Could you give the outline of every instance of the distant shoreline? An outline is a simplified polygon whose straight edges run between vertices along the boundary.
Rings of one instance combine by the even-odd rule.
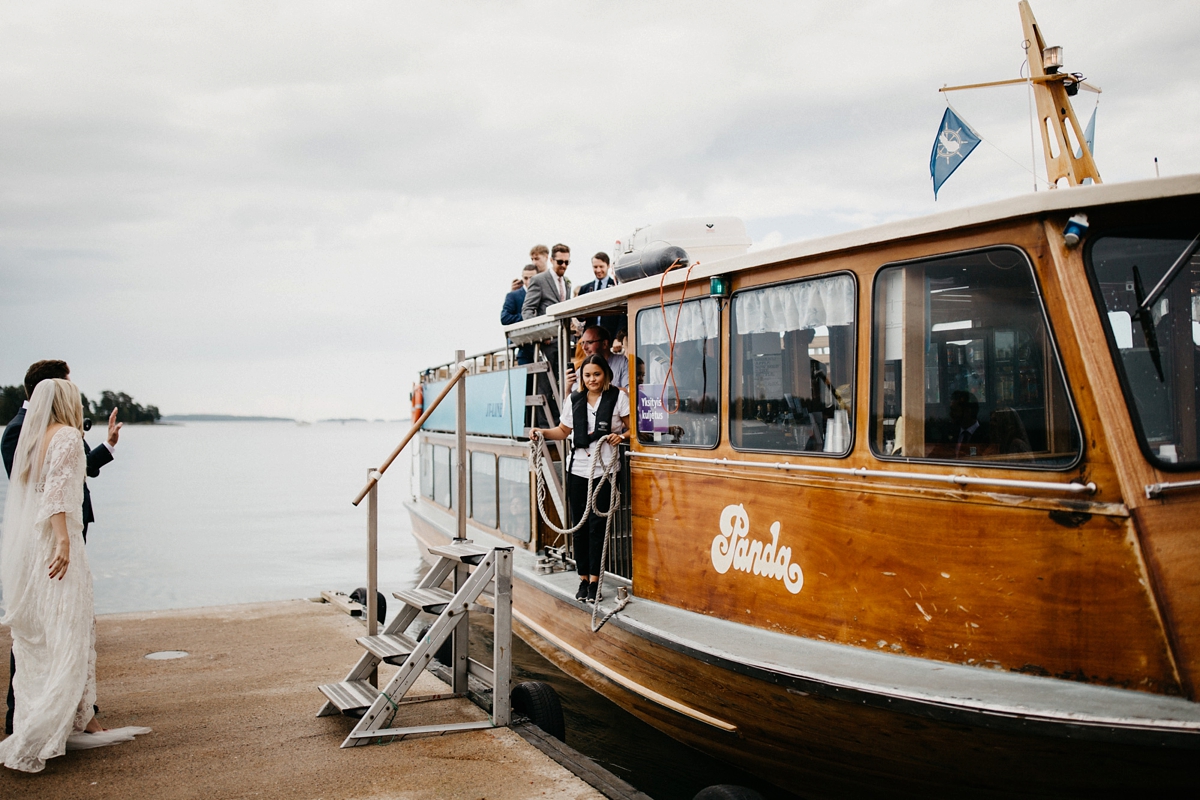
[[[171,414],[160,417],[159,424],[165,424],[191,422],[288,422],[298,424],[311,424],[307,421],[299,420],[294,418],[266,416],[216,414]],[[381,419],[370,420],[365,418],[329,418],[316,420],[317,423],[342,423],[395,422],[408,422],[404,419],[385,420]]]
[[[292,418],[261,416],[249,416],[218,414],[174,414],[161,416],[161,422],[222,422],[227,421],[282,422],[297,422]]]

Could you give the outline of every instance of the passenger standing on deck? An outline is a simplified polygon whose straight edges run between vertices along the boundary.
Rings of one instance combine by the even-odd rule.
[[[613,376],[611,380],[613,385],[627,392],[629,387],[628,364],[627,356],[611,353],[611,337],[607,329],[598,325],[589,325],[584,331],[580,341],[585,356],[598,355],[605,359]],[[575,380],[574,374],[568,374],[567,379],[567,389],[572,390]]]
[[[615,447],[628,440],[630,406],[627,394],[612,386],[612,371],[603,356],[593,355],[585,359],[581,368],[584,390],[570,395],[569,413],[563,414],[558,427],[547,429],[532,428],[531,437],[557,441],[570,438],[573,446],[567,484],[573,526],[578,525],[587,506],[589,476],[593,477],[594,500],[587,521],[574,533],[574,552],[580,584],[575,598],[592,602],[597,600],[597,584],[603,566],[601,562],[607,518],[595,512],[607,513],[611,507],[610,482],[599,480],[607,464],[617,471],[621,464]]]
[[[545,244],[537,244],[532,247],[529,256],[532,263],[539,274],[544,272],[548,269],[549,249]]]
[[[562,243],[553,246],[551,253],[551,268],[533,277],[526,288],[526,295],[522,310],[522,318],[527,320],[544,314],[549,306],[571,298],[571,281],[564,276],[571,261],[570,248]]]
[[[500,316],[502,325],[510,325],[522,320],[521,312],[526,293],[526,287],[533,276],[537,274],[537,268],[532,263],[526,265],[522,271],[522,276],[510,292],[506,295]],[[518,348],[516,361],[519,365],[532,363],[533,357],[533,348],[531,344],[526,344]],[[509,347],[513,346],[510,340]]]
[[[522,318],[526,320],[545,315],[549,306],[567,300],[570,296],[571,285],[565,274],[570,262],[570,251],[566,244],[555,244],[551,251],[552,267],[534,276],[526,288],[526,295],[522,310]],[[541,343],[541,351],[552,373],[561,381],[562,377],[559,373],[559,356],[557,336],[547,339]],[[536,380],[537,392],[545,397],[552,397],[548,374],[538,374]],[[534,411],[536,421],[541,424],[549,424],[549,408],[539,407]]]
[[[592,258],[591,263],[595,279],[583,284],[580,288],[577,296],[609,288],[618,284],[610,272],[610,259],[607,253],[601,252],[596,253]],[[611,334],[623,328],[625,319],[623,315],[608,315],[604,316],[592,316],[579,318],[581,329],[593,324],[604,326]]]

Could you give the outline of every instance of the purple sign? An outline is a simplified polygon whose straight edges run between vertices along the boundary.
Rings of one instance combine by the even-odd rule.
[[[641,433],[668,432],[668,416],[662,402],[664,385],[640,384],[637,390],[637,430]]]

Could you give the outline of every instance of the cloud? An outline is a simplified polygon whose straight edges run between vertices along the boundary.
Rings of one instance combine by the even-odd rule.
[[[937,86],[1016,77],[1022,61],[1016,4],[872,3],[654,4],[447,3],[95,4],[60,2],[13,7],[0,34],[0,148],[6,168],[0,194],[0,383],[16,383],[30,361],[53,354],[67,358],[86,392],[116,387],[167,410],[326,416],[402,417],[408,386],[420,367],[501,344],[497,317],[504,292],[535,242],[572,244],[575,279],[587,279],[587,257],[643,225],[674,217],[719,213],[743,216],[759,246],[1020,194],[1031,190],[1027,100],[1023,87],[955,93],[953,104],[988,140],[932,201],[927,168],[929,150],[945,101]],[[1035,9],[1045,34],[1066,47],[1067,64],[1103,87],[1096,144],[1102,173],[1110,182],[1151,176],[1156,154],[1166,175],[1200,170],[1186,134],[1196,124],[1197,18],[1188,2],[1157,4],[1153,15],[1128,2],[1040,2]],[[1081,96],[1076,105],[1086,118],[1093,98]]]

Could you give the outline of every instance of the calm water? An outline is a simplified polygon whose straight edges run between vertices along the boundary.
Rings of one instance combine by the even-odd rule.
[[[87,549],[94,576],[98,614],[314,597],[327,588],[348,592],[365,584],[366,510],[350,503],[365,482],[367,470],[384,459],[408,429],[407,423],[320,423],[214,422],[124,427],[114,460],[90,483],[97,522],[89,528]],[[780,796],[764,783],[671,740],[557,670],[526,645],[515,646],[515,670],[520,679],[549,681],[559,692],[567,722],[568,743],[657,800],[688,800],[704,786],[720,783],[750,785],[772,798]],[[379,579],[384,594],[416,584],[423,568],[402,503],[410,494],[411,456],[406,452],[395,462],[380,485]],[[102,439],[99,428],[87,435],[89,443],[97,446]],[[0,503],[8,484],[0,478]]]
[[[192,607],[315,596],[325,589],[348,591],[365,584],[366,510],[350,503],[365,482],[367,469],[382,461],[408,429],[404,423],[320,423],[301,427],[292,423],[214,422],[124,427],[114,460],[89,482],[97,521],[89,528],[87,549],[94,576],[97,613]],[[409,493],[409,458],[406,452],[390,469],[380,487],[379,573],[381,586],[400,588],[413,584],[421,564],[401,502]],[[89,445],[97,446],[102,439],[98,429],[88,434]]]

